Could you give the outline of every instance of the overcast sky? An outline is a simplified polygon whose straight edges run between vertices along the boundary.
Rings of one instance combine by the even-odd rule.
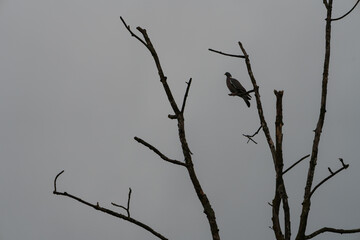
[[[275,104],[274,89],[284,90],[284,151],[285,167],[311,152],[313,133],[318,119],[324,47],[325,10],[321,0],[290,1],[234,0],[215,1],[115,0],[96,1],[0,0],[0,160],[0,240],[34,239],[38,240],[157,239],[146,231],[126,222],[96,211],[73,200],[52,194],[54,177],[62,170],[66,172],[58,179],[58,190],[72,193],[91,202],[114,209],[109,203],[126,204],[129,186],[132,190],[131,216],[144,222],[171,239],[210,239],[209,225],[184,168],[163,161],[151,151],[133,140],[135,135],[151,143],[170,158],[183,160],[177,133],[176,121],[166,118],[172,112],[161,84],[152,58],[143,45],[129,35],[119,19],[120,14],[134,30],[138,26],[146,28],[158,53],[165,73],[176,100],[180,105],[189,77],[193,78],[185,114],[187,137],[199,179],[215,210],[222,239],[274,239],[271,224],[271,209],[268,204],[273,198],[275,177],[270,152],[262,132],[255,139],[259,144],[247,144],[242,134],[253,134],[260,125],[253,99],[249,109],[240,98],[228,96],[224,73],[228,71],[248,89],[251,85],[244,62],[209,52],[208,47],[235,54],[241,54],[237,42],[242,41],[251,59],[253,70],[259,86],[267,121],[273,135]],[[337,170],[341,165],[337,159],[341,156],[351,167],[329,181],[319,189],[313,197],[307,234],[323,227],[360,228],[360,127],[360,78],[360,7],[343,20],[333,23],[333,29],[327,113],[319,150],[319,158],[314,185],[329,175],[327,167]],[[308,163],[303,162],[285,176],[292,217],[292,233],[296,235]],[[333,16],[341,16],[355,4],[356,0],[341,0],[334,3]],[[360,234],[343,236],[324,233],[319,239],[360,239]]]

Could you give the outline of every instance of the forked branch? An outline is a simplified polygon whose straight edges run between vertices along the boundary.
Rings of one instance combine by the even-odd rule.
[[[57,180],[60,175],[64,172],[64,170],[57,174],[54,180],[54,189],[53,194],[58,195],[64,196],[75,200],[83,204],[93,208],[98,211],[103,212],[107,214],[124,220],[132,223],[146,230],[154,235],[160,239],[164,240],[168,239],[147,225],[131,217],[129,213],[128,212],[128,216],[122,214],[100,206],[99,203],[93,204],[78,197],[74,195],[70,194],[66,192],[61,192],[57,191]],[[129,195],[132,192],[130,191]],[[129,196],[129,200],[130,202],[130,198]]]
[[[112,202],[111,204],[117,207],[124,208],[122,209],[126,210],[128,217],[130,217],[130,203],[131,195],[132,191],[130,187],[129,189],[128,197],[127,206],[128,207],[125,207],[123,206]]]
[[[247,143],[249,143],[250,140],[256,144],[258,143],[252,139],[255,135],[257,135],[262,127],[261,125],[256,132],[252,135],[247,135],[243,134],[243,136],[247,137],[248,139]]]
[[[170,159],[166,157],[162,154],[155,148],[145,142],[140,142],[154,151],[166,161],[174,163],[179,165],[186,166],[190,178],[198,198],[201,203],[203,207],[204,212],[208,220],[213,240],[220,240],[219,230],[217,224],[215,213],[211,205],[207,196],[203,190],[197,177],[195,171],[191,155],[192,154],[188,145],[185,134],[185,127],[184,112],[187,96],[190,87],[191,81],[190,79],[187,89],[184,96],[183,105],[180,111],[174,99],[170,89],[167,83],[167,79],[164,74],[161,66],[159,58],[145,29],[137,26],[137,30],[141,32],[145,40],[145,41],[140,40],[142,39],[136,38],[143,43],[150,52],[155,62],[161,82],[168,98],[168,100],[174,112],[174,115],[171,114],[167,116],[171,119],[177,119],[178,125],[178,133],[184,158],[185,163],[175,160]],[[133,37],[133,34],[130,29],[122,18],[120,17],[123,23]],[[141,139],[135,138],[138,142]]]
[[[310,197],[311,197],[318,188],[327,181],[343,170],[347,169],[349,166],[349,164],[346,164],[344,163],[342,158],[339,159],[342,164],[342,167],[338,169],[338,170],[334,172],[329,168],[328,167],[330,174],[330,175],[324,179],[318,184],[316,185],[312,191],[311,190]]]

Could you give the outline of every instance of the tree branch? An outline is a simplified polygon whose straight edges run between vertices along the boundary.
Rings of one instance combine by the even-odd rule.
[[[132,36],[136,37],[136,39],[146,46],[146,47],[150,52],[155,62],[158,72],[158,74],[165,90],[167,96],[170,104],[176,116],[180,113],[180,112],[176,103],[174,99],[171,91],[167,83],[167,78],[164,74],[161,66],[159,58],[155,49],[153,46],[151,41],[146,31],[146,29],[142,29],[141,27],[137,27],[137,30],[142,33],[143,37],[144,37],[145,41],[141,39],[131,31],[129,26],[126,23],[122,17],[120,17],[120,18],[128,31],[129,31]]]
[[[307,178],[305,188],[301,214],[298,232],[295,240],[300,240],[304,239],[311,203],[311,190],[313,182],[316,165],[317,164],[318,148],[325,118],[326,109],[327,91],[330,57],[330,52],[331,30],[331,26],[332,6],[333,0],[328,0],[327,4],[325,4],[327,12],[326,24],[325,29],[325,52],[323,72],[322,82],[321,103],[320,111],[314,138],[313,143]]]
[[[303,157],[288,168],[284,171],[283,171],[282,175],[283,173],[283,175],[290,170],[299,163],[310,156],[310,154],[307,155]]]
[[[186,164],[177,160],[174,160],[167,157],[163,154],[156,148],[150,144],[140,138],[136,137],[134,137],[135,140],[140,143],[147,147],[151,150],[155,152],[156,154],[160,156],[160,158],[161,158],[166,161],[177,165],[186,166]]]
[[[133,32],[132,31],[130,28],[130,26],[126,24],[125,20],[120,16],[120,20],[121,20],[125,27],[130,33],[132,37],[134,37],[144,45],[147,47],[147,44],[138,36]]]
[[[123,205],[119,205],[117,204],[112,202],[111,204],[117,207],[124,208],[122,209],[126,210],[128,217],[130,217],[130,203],[131,195],[132,191],[130,187],[129,189],[128,198],[127,207],[121,206]]]
[[[257,135],[262,127],[261,125],[256,132],[252,135],[247,135],[243,134],[243,136],[247,137],[248,139],[247,143],[249,143],[250,140],[256,144],[258,143],[252,139],[255,135]]]
[[[54,180],[54,189],[53,194],[58,195],[64,196],[75,200],[83,204],[93,208],[96,210],[100,211],[113,216],[124,220],[132,223],[146,230],[154,235],[160,239],[164,240],[168,239],[147,225],[129,216],[126,216],[120,213],[118,213],[106,208],[100,207],[99,203],[93,204],[73,195],[66,192],[58,192],[56,188],[57,179],[64,171],[64,170],[57,174],[57,175]]]
[[[360,232],[360,228],[356,229],[347,229],[349,230],[343,229],[338,229],[326,227],[325,227],[316,231],[309,235],[305,236],[305,239],[310,239],[322,233],[329,232],[343,234],[359,233]]]
[[[162,83],[170,104],[173,109],[175,115],[167,115],[171,119],[177,119],[178,123],[178,132],[179,138],[184,156],[185,164],[181,162],[175,160],[169,161],[175,164],[186,166],[190,178],[198,198],[202,205],[209,224],[213,240],[220,240],[219,230],[217,224],[214,210],[213,209],[197,178],[193,164],[190,150],[186,139],[185,132],[185,125],[183,113],[184,112],[180,111],[173,97],[170,89],[167,83],[167,79],[164,75],[163,71],[161,67],[159,58],[145,29],[140,28],[142,27],[137,27],[137,30],[141,32],[145,40],[145,45],[152,55],[156,65],[160,79],[161,83]],[[148,144],[144,144],[145,142],[143,144],[149,147],[152,146]],[[165,157],[166,161],[172,160]],[[126,27],[125,21],[123,21],[123,22]],[[154,148],[151,150],[155,151]],[[185,107],[185,104],[182,105]]]
[[[313,194],[320,186],[331,178],[335,176],[337,174],[343,170],[348,168],[349,166],[349,164],[344,164],[343,160],[340,158],[342,160],[340,160],[342,164],[342,167],[336,171],[334,172],[329,168],[328,167],[330,174],[330,175],[324,179],[318,184],[316,185],[312,191],[311,190],[310,196],[310,198]]]
[[[208,50],[219,54],[232,57],[241,58],[245,58],[245,56],[241,55],[237,55],[224,53],[220,51],[219,51],[209,48]]]
[[[276,149],[276,162],[275,166],[276,174],[276,181],[277,189],[276,194],[279,194],[280,199],[282,200],[283,206],[284,215],[285,235],[285,240],[290,240],[291,235],[290,212],[286,190],[282,172],[283,172],[283,154],[282,150],[283,136],[282,128],[284,123],[283,122],[283,112],[282,105],[283,91],[278,91],[274,90],[274,94],[276,95],[276,119],[275,123]],[[276,214],[280,213],[278,210]]]
[[[256,102],[257,102],[257,106],[260,122],[261,125],[265,135],[271,152],[274,164],[275,164],[276,154],[275,147],[268,128],[263,112],[262,104],[261,102],[259,90],[259,86],[257,84],[251,68],[251,64],[250,61],[249,56],[246,51],[241,42],[238,42],[239,45],[244,55],[247,68],[250,79],[253,85],[253,88],[255,92]]]
[[[331,19],[331,21],[335,21],[340,20],[348,15],[355,9],[357,5],[360,1],[360,0],[358,0],[353,7],[353,8],[350,9],[347,13],[342,16],[337,18]]]
[[[187,82],[187,86],[185,94],[183,100],[182,109],[181,107],[181,112],[183,115],[185,107],[187,98],[188,97],[188,93],[191,85],[192,79],[191,77],[188,83],[187,81],[186,84]]]

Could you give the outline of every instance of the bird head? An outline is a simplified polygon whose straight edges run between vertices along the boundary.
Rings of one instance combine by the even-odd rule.
[[[228,76],[226,77],[231,77],[231,74],[228,72],[227,71],[224,75]]]

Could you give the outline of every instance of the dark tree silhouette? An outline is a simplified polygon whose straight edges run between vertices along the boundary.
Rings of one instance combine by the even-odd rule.
[[[284,91],[274,91],[276,98],[275,141],[272,137],[265,118],[258,85],[254,76],[249,56],[242,43],[238,42],[242,54],[231,54],[212,49],[208,50],[224,56],[244,59],[253,89],[245,93],[246,94],[254,92],[260,124],[259,129],[252,135],[243,134],[250,142],[257,143],[253,138],[262,130],[265,136],[271,153],[276,175],[275,178],[275,191],[273,200],[270,204],[272,208],[272,229],[277,240],[291,240],[291,224],[290,209],[285,182],[283,177],[288,171],[292,169],[299,163],[310,157],[307,177],[302,204],[302,208],[299,225],[295,237],[296,240],[310,239],[322,233],[328,232],[341,234],[356,233],[360,232],[360,228],[356,229],[340,229],[325,227],[307,235],[306,231],[311,203],[311,198],[316,191],[320,186],[340,172],[348,168],[350,166],[344,163],[344,160],[340,158],[340,165],[338,169],[334,171],[329,168],[329,176],[320,181],[317,185],[313,186],[314,175],[318,159],[318,149],[326,114],[327,92],[331,44],[331,30],[332,22],[342,19],[351,13],[355,8],[360,0],[358,0],[352,9],[342,16],[337,18],[332,18],[332,12],[333,0],[322,0],[327,13],[326,17],[325,34],[325,52],[322,81],[321,100],[320,110],[317,125],[314,131],[314,136],[311,154],[306,155],[286,169],[284,171],[284,163],[282,147],[283,139],[282,127],[283,125],[283,118],[282,99]],[[139,137],[133,138],[139,143],[153,151],[162,159],[167,162],[187,168],[187,170],[191,181],[208,221],[213,240],[220,240],[219,231],[214,211],[207,196],[203,190],[196,174],[192,159],[192,154],[186,140],[184,114],[187,99],[192,81],[191,77],[188,82],[181,107],[177,104],[167,83],[167,78],[164,73],[157,53],[145,29],[139,27],[135,28],[141,33],[142,37],[134,33],[122,17],[119,17],[130,34],[146,47],[153,57],[158,73],[160,80],[173,111],[168,117],[173,120],[177,120],[178,134],[181,145],[184,160],[181,161],[167,157],[162,152],[152,145]],[[112,202],[113,206],[120,207],[126,211],[127,215],[116,212],[107,208],[101,207],[99,203],[94,204],[66,192],[61,192],[57,190],[57,183],[58,177],[65,171],[61,171],[54,179],[54,194],[64,196],[80,202],[97,210],[122,219],[132,223],[148,231],[160,239],[167,239],[167,238],[147,225],[131,217],[130,212],[131,189],[129,189],[128,198],[126,207]],[[280,221],[281,205],[284,220]],[[235,94],[228,94],[232,96]]]

